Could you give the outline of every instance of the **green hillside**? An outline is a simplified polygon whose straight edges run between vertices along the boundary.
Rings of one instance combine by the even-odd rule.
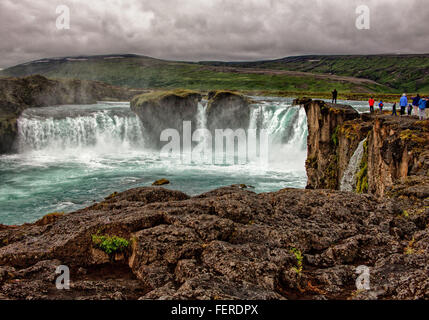
[[[291,57],[275,60],[251,62],[201,62],[206,65],[251,68],[298,71],[356,77],[370,79],[394,89],[398,91],[415,92],[419,91],[424,92],[429,92],[429,54],[423,55],[379,55],[357,56],[309,56]]]
[[[100,56],[48,59],[44,59],[20,65],[3,70],[0,74],[7,76],[20,77],[35,74],[40,74],[50,78],[71,78],[102,81],[110,84],[138,88],[183,88],[201,90],[226,89],[232,90],[272,92],[276,91],[299,92],[314,92],[329,93],[335,88],[343,93],[394,92],[390,88],[371,81],[352,78],[344,78],[315,75],[309,73],[295,72],[285,72],[273,71],[266,68],[259,70],[253,70],[237,68],[227,68],[207,65],[202,63],[191,63],[160,60],[143,56],[129,55],[111,55],[107,56]]]

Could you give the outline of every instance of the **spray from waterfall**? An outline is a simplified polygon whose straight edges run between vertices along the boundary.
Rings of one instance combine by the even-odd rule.
[[[305,161],[307,154],[306,146],[307,130],[307,119],[305,111],[303,108],[280,102],[272,103],[267,103],[263,102],[253,107],[251,115],[249,129],[256,129],[257,131],[263,129],[267,130],[269,137],[269,169],[277,169],[281,168],[287,171],[305,171]]]
[[[128,104],[106,104],[86,106],[65,106],[33,109],[29,109],[24,112],[18,121],[19,137],[18,141],[20,153],[33,152],[49,156],[66,158],[72,156],[90,154],[90,159],[107,154],[118,155],[137,150],[154,152],[144,148],[144,132],[141,121],[129,108]],[[258,140],[257,145],[247,144],[248,163],[264,170],[278,170],[291,172],[298,171],[305,171],[307,120],[304,109],[283,101],[261,101],[250,106],[251,110],[248,128],[243,128],[247,134],[254,131]],[[211,153],[203,154],[206,149],[201,147],[212,143],[213,139],[207,137],[210,133],[207,129],[207,101],[203,100],[198,104],[197,129],[203,130],[196,151],[200,152],[195,163],[212,164]],[[268,148],[261,147],[260,135],[261,129],[268,134]],[[268,160],[261,165],[261,157]],[[252,148],[257,150],[248,150]]]
[[[90,149],[96,152],[103,152],[108,151],[117,152],[131,148],[143,148],[143,136],[141,123],[136,115],[124,108],[100,110],[96,108],[93,110],[75,108],[74,112],[65,107],[57,107],[57,111],[51,108],[31,109],[26,110],[18,120],[18,146],[21,153],[31,151],[43,151],[47,153],[59,154],[70,152],[80,152]]]
[[[360,142],[357,148],[352,156],[346,169],[341,180],[340,187],[340,191],[346,191],[351,192],[355,190],[356,186],[356,175],[359,169],[360,164],[363,156],[364,150],[364,144],[367,139],[366,138]]]

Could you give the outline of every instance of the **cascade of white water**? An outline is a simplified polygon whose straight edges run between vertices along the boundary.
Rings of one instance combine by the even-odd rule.
[[[142,147],[143,139],[142,127],[141,123],[135,114],[121,110],[117,112],[114,110],[96,110],[79,114],[59,116],[48,109],[49,113],[44,110],[33,110],[25,111],[18,120],[18,140],[19,150],[23,152],[37,150],[44,150],[59,153],[68,149],[82,149],[86,148],[99,149],[111,148],[118,151],[123,148],[134,147]]]
[[[34,109],[29,109],[24,112],[18,121],[19,136],[18,141],[20,152],[39,151],[47,155],[56,155],[84,154],[88,152],[94,155],[108,153],[116,154],[137,149],[144,150],[144,142],[142,123],[138,118],[129,108],[128,104],[120,105],[110,104],[90,106],[68,106]],[[261,130],[265,130],[268,135],[268,157],[267,169],[285,169],[289,171],[305,171],[307,121],[305,112],[302,108],[293,106],[286,102],[277,101],[271,102],[260,101],[256,104],[252,105],[248,128],[244,128],[248,134],[251,130],[256,131],[257,145],[252,146],[248,142],[248,148],[255,148],[259,151],[251,154],[258,155],[259,159],[248,157],[248,161],[257,164],[262,152],[266,153],[260,145]],[[211,150],[215,155],[213,144],[215,140],[207,129],[207,117],[206,113],[207,101],[203,100],[198,104],[197,127],[200,131],[199,141],[196,145],[196,162],[212,163]]]
[[[357,148],[352,156],[346,169],[341,180],[340,187],[340,191],[347,191],[351,192],[355,190],[356,184],[356,175],[360,165],[363,155],[364,149],[364,145],[366,138],[360,142]]]
[[[279,103],[262,103],[253,108],[251,115],[249,129],[266,130],[269,137],[269,164],[270,168],[286,168],[292,171],[305,171],[304,167],[306,154],[307,120],[306,114],[304,108],[292,106],[289,104]]]

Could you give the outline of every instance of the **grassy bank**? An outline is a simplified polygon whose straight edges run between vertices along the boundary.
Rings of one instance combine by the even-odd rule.
[[[50,78],[68,78],[100,81],[115,85],[136,88],[158,88],[173,89],[180,88],[196,90],[225,90],[258,91],[317,92],[330,92],[335,88],[344,93],[361,92],[394,92],[393,90],[383,85],[367,81],[355,81],[348,79],[340,79],[322,78],[309,74],[280,74],[264,71],[258,72],[242,70],[229,70],[223,68],[209,67],[201,64],[166,61],[143,57],[130,57],[106,59],[106,57],[97,57],[79,61],[59,60],[49,60],[22,65],[4,70],[2,74],[10,76],[25,76],[31,74],[40,74]]]
[[[248,62],[206,62],[205,64],[209,65],[248,68],[297,71],[358,77],[372,80],[396,90],[408,92],[429,92],[429,54],[424,54],[420,55],[361,55],[333,56],[307,56],[289,57],[276,60]]]

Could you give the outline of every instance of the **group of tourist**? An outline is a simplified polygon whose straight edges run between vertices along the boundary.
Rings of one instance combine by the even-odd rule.
[[[407,95],[404,93],[400,99],[399,103],[401,116],[407,114],[409,116],[413,115],[418,116],[420,120],[426,120],[426,112],[429,111],[429,97],[422,97],[418,94],[409,101]],[[373,113],[375,112],[374,107],[376,102],[372,96],[368,102],[369,104],[370,112]],[[332,93],[332,103],[337,103],[337,99],[338,93],[336,89]],[[392,107],[392,116],[398,116],[396,111],[397,107],[397,103],[395,102]],[[380,113],[383,113],[384,103],[381,99],[378,104],[379,109]]]
[[[428,107],[429,109],[428,97],[422,97],[418,94],[409,101],[407,95],[404,93],[400,99],[399,103],[400,109],[400,116],[404,115],[407,113],[410,117],[413,113],[413,115],[418,116],[420,120],[424,120],[426,117],[425,113]],[[374,113],[375,111],[374,109],[375,101],[372,96],[369,100],[370,113]],[[395,102],[392,107],[392,115],[398,116],[396,111],[397,107],[397,103]],[[381,114],[383,111],[384,104],[382,100],[378,104],[379,110]]]

